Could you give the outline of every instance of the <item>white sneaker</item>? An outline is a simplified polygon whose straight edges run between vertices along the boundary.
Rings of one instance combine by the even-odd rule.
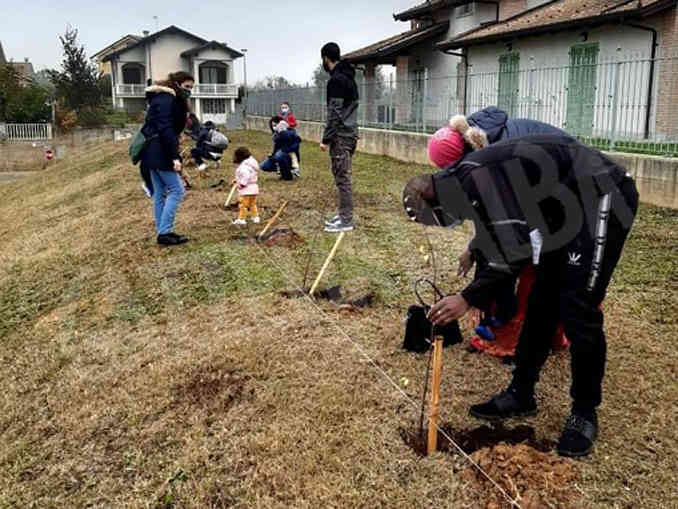
[[[141,182],[141,187],[144,192],[148,198],[152,198],[152,194],[151,192],[146,185],[145,182]]]
[[[324,222],[326,226],[331,226],[337,223],[341,222],[341,218],[338,214],[330,219]]]
[[[259,216],[255,216],[257,217],[252,218],[252,222],[255,224],[260,224],[261,221]]]
[[[301,176],[300,169],[298,168],[296,169],[292,169],[291,172],[293,176],[293,177],[298,178],[302,177]]]
[[[354,225],[351,223],[345,223],[340,220],[340,221],[331,225],[326,226],[324,231],[328,233],[334,233],[349,232],[354,230]]]
[[[239,226],[243,226],[247,224],[246,220],[244,219],[237,219],[233,221],[233,225]]]
[[[201,172],[206,170],[207,169],[207,165],[204,163],[198,166],[198,170],[201,171]]]

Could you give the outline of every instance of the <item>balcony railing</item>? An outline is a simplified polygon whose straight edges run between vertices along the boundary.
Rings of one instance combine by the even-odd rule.
[[[199,97],[238,98],[238,86],[235,84],[195,84],[193,91],[193,95]],[[116,84],[116,95],[119,97],[144,97],[146,85],[141,84]]]
[[[145,97],[145,90],[146,86],[142,84],[116,84],[116,95],[119,97]]]
[[[195,84],[193,91],[193,95],[198,96],[229,98],[237,98],[238,94],[238,86],[235,84]]]

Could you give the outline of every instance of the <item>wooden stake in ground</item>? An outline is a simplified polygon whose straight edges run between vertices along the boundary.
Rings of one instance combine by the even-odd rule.
[[[312,297],[318,286],[323,276],[331,261],[335,255],[338,248],[345,235],[345,232],[341,232],[334,245],[330,253],[322,267],[309,293],[310,296]]]
[[[440,389],[442,377],[442,370],[443,338],[437,335],[434,342],[432,387],[432,391],[429,418],[428,437],[427,454],[431,455],[435,453],[437,449],[437,439],[438,431],[437,426],[439,409]]]
[[[237,184],[234,184],[227,198],[225,203],[224,208],[228,208],[235,192],[237,188]]]
[[[268,221],[263,230],[259,233],[258,238],[261,238],[269,229],[282,213],[289,201],[285,201],[275,215]]]

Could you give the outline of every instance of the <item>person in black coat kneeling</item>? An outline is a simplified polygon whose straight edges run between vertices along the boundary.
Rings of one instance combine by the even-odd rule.
[[[179,151],[179,137],[185,128],[189,111],[188,103],[195,80],[190,74],[180,71],[169,75],[167,80],[146,88],[147,110],[146,120],[142,132],[150,140],[143,153],[141,163],[142,174],[150,178],[153,188],[154,212],[157,234],[157,243],[163,245],[174,245],[186,243],[189,238],[174,233],[174,223],[177,210],[185,194],[184,187],[181,179],[182,161]]]

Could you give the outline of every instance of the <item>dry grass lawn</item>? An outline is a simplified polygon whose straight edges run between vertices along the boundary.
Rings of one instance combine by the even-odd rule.
[[[2,186],[0,237],[0,387],[0,508],[126,507],[179,508],[458,507],[507,507],[497,490],[476,477],[463,457],[450,451],[422,459],[403,440],[404,433],[417,429],[418,409],[386,379],[385,373],[416,402],[421,396],[427,358],[401,353],[404,309],[415,302],[411,284],[433,270],[418,248],[427,242],[420,226],[406,222],[399,203],[404,181],[425,168],[359,153],[354,160],[358,231],[348,235],[322,285],[340,284],[349,296],[375,292],[375,306],[359,310],[340,309],[332,303],[284,298],[279,292],[300,286],[318,271],[335,238],[319,233],[323,220],[333,213],[334,197],[326,154],[305,143],[302,181],[286,184],[269,175],[262,176],[261,206],[267,219],[285,199],[291,202],[280,224],[291,227],[305,240],[295,247],[259,247],[231,225],[235,212],[222,210],[226,191],[205,186],[190,191],[179,213],[177,230],[193,237],[188,245],[167,250],[156,247],[149,201],[140,190],[137,170],[127,163],[126,145],[109,143],[89,155],[73,155],[38,176]],[[678,501],[678,212],[643,206],[605,305],[609,355],[600,439],[590,460],[559,462],[552,451],[542,458],[544,476],[530,486],[516,480],[522,469],[503,448],[475,454],[524,507],[666,508]],[[441,417],[445,429],[460,431],[478,428],[466,409],[505,386],[511,370],[494,359],[455,347],[445,351]],[[538,440],[556,440],[569,408],[569,359],[561,354],[550,359],[539,386],[540,416],[522,423],[535,428]],[[443,287],[450,292],[466,284],[455,277],[456,261],[471,231],[431,232]],[[270,135],[234,131],[232,148],[247,144],[259,159],[270,151]],[[213,174],[206,185],[231,176],[231,165]],[[564,474],[553,478],[551,467]]]

